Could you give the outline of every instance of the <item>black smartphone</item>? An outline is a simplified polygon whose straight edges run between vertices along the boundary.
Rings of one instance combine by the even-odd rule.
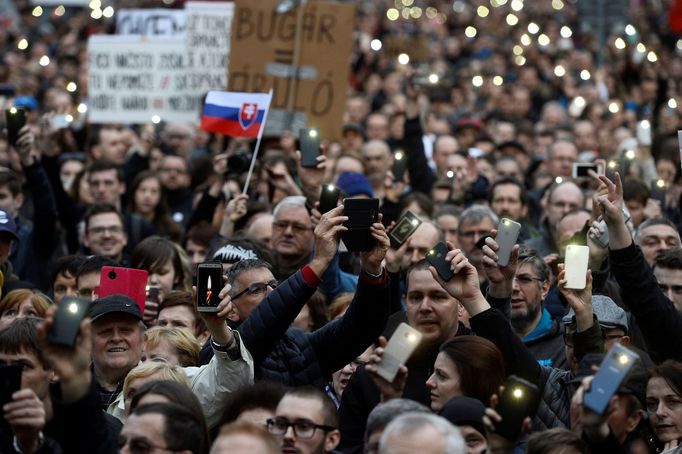
[[[12,401],[12,394],[21,389],[21,381],[23,368],[23,364],[19,363],[11,363],[9,364],[0,364],[0,415],[4,415],[2,408],[4,405]],[[0,417],[0,421],[4,421],[4,417]]]
[[[407,158],[405,152],[402,150],[397,150],[394,154],[394,160],[392,168],[392,172],[394,177],[394,181],[404,182],[404,176],[407,166]]]
[[[609,404],[610,399],[618,390],[639,357],[636,353],[619,344],[614,345],[602,362],[590,386],[589,391],[584,394],[583,403],[585,407],[589,408],[599,414],[604,414]]]
[[[219,293],[223,286],[222,279],[223,271],[221,262],[205,262],[198,265],[197,270],[197,310],[200,312],[217,312],[217,308],[220,302]]]
[[[516,441],[520,435],[522,428],[523,420],[527,417],[533,418],[537,410],[540,399],[540,395],[538,387],[532,383],[514,375],[510,375],[505,383],[504,393],[500,397],[496,410],[502,419],[499,423],[495,424],[495,432],[509,440]]]
[[[348,251],[369,251],[374,247],[375,241],[370,232],[371,225],[376,222],[379,211],[379,199],[347,198],[343,200],[344,210],[343,214],[349,218],[344,224],[348,229],[341,237]]]
[[[160,288],[157,286],[151,285],[146,287],[146,300],[158,303],[159,301]]]
[[[70,347],[74,347],[80,330],[80,324],[87,315],[91,302],[80,298],[68,296],[63,298],[55,314],[54,322],[47,335],[47,339],[49,343]]]
[[[445,242],[440,242],[426,253],[426,259],[436,270],[439,275],[444,281],[448,281],[455,275],[451,268],[451,263],[446,260],[446,256],[449,251]]]
[[[324,214],[333,209],[337,207],[340,194],[340,189],[335,186],[331,184],[323,185],[320,197],[319,208],[319,213]]]
[[[415,214],[408,209],[401,217],[388,235],[392,248],[397,249],[411,236],[422,223],[422,220]]]
[[[662,208],[665,207],[665,203],[666,185],[665,180],[659,179],[655,181],[652,181],[650,191],[650,196],[651,198],[660,202]]]
[[[25,109],[18,107],[12,107],[5,110],[8,142],[11,146],[16,146],[19,135],[19,131],[26,123],[26,113]]]
[[[313,168],[317,166],[317,158],[320,154],[320,133],[318,128],[301,128],[299,132],[299,142],[301,154],[301,165],[304,167],[311,167]]]

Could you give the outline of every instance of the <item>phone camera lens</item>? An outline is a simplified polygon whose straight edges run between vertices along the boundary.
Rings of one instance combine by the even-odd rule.
[[[116,278],[116,274],[114,270],[110,271],[108,275],[109,279],[113,279],[112,280]]]

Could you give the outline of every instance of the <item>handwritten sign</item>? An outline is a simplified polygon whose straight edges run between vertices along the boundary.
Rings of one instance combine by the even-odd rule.
[[[332,139],[340,137],[348,78],[354,16],[354,5],[319,1],[311,1],[284,14],[278,14],[275,9],[281,0],[236,0],[232,29],[228,85],[229,91],[261,92],[274,91],[272,103],[265,131],[265,135],[278,135],[287,128],[295,132],[302,127],[320,127],[322,137]],[[295,50],[300,44],[300,51]],[[299,14],[301,19],[297,26]]]
[[[162,9],[158,8],[156,9],[122,9],[117,11],[116,16],[116,33],[119,35],[136,35],[155,36],[178,37],[184,37],[186,17],[185,10]]]

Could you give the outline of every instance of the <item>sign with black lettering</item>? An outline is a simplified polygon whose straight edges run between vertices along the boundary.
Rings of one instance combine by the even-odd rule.
[[[116,33],[120,35],[136,35],[155,36],[178,37],[184,37],[186,17],[185,10],[162,9],[158,8],[156,9],[121,9],[116,12]]]
[[[94,35],[88,39],[88,63],[89,121],[93,123],[125,122],[130,123],[149,123],[155,114],[167,121],[197,121],[200,108],[200,98],[195,95],[187,93],[187,70],[196,64],[192,53],[187,53],[184,39],[150,38],[133,36]]]
[[[349,72],[349,59],[353,41],[354,6],[350,4],[334,3],[312,0],[284,14],[277,13],[276,8],[281,0],[236,0],[230,50],[228,87],[229,91],[254,92],[266,92],[273,88],[273,97],[264,135],[279,135],[285,128],[296,132],[302,127],[318,127],[324,139],[336,139],[340,137]]]

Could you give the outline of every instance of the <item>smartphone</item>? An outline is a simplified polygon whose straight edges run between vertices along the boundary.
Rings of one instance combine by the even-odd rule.
[[[610,350],[602,362],[591,384],[590,389],[584,394],[583,405],[599,414],[603,414],[608,407],[610,399],[618,390],[632,368],[634,364],[639,358],[638,354],[617,343]]]
[[[340,189],[335,186],[331,184],[323,185],[320,197],[319,208],[320,213],[324,214],[338,206],[338,202],[340,195]]]
[[[392,248],[397,249],[411,236],[422,223],[422,220],[415,214],[408,209],[400,218],[392,230],[388,234],[391,245]]]
[[[8,144],[15,147],[19,136],[19,131],[26,123],[26,113],[25,109],[18,107],[12,107],[5,110]]]
[[[403,150],[397,150],[394,154],[394,160],[392,168],[392,172],[394,177],[394,181],[399,182],[403,182],[405,173],[407,166],[407,159],[406,155]]]
[[[376,366],[378,375],[390,382],[393,382],[398,372],[400,365],[405,363],[416,349],[420,342],[422,335],[419,331],[403,322],[397,328],[388,342],[381,360]]]
[[[299,142],[301,154],[301,165],[304,167],[311,167],[313,168],[317,166],[317,158],[320,154],[320,133],[318,128],[301,128],[299,131]]]
[[[499,423],[495,424],[495,432],[509,440],[516,441],[520,435],[522,427],[523,421],[526,417],[533,418],[537,410],[540,400],[540,395],[538,387],[532,383],[514,375],[510,375],[506,381],[504,387],[504,391],[500,397],[496,410],[502,419]]]
[[[48,343],[61,345],[69,347],[74,347],[80,330],[80,324],[87,315],[91,302],[87,300],[74,297],[68,296],[63,298],[55,314],[54,322],[47,335]]]
[[[111,295],[118,294],[126,295],[133,299],[140,308],[142,315],[144,315],[146,295],[146,290],[148,278],[148,272],[143,270],[119,267],[106,266],[101,269],[98,297],[100,298]]]
[[[564,260],[565,270],[566,288],[575,289],[584,289],[586,285],[586,275],[588,267],[589,253],[589,246],[575,245],[571,244],[566,247]]]
[[[650,195],[651,198],[657,200],[661,203],[661,208],[665,207],[665,199],[666,187],[665,180],[659,179],[651,182]]]
[[[602,247],[607,247],[609,242],[609,235],[607,226],[605,220],[599,221],[600,228],[602,232],[601,235],[597,236],[590,234],[590,238],[598,245]]]
[[[573,163],[572,176],[574,178],[590,178],[589,171],[590,169],[598,175],[604,175],[604,168],[602,165],[595,163]]]
[[[652,142],[651,127],[649,120],[643,120],[639,122],[638,121],[636,130],[637,138],[638,143],[643,146],[650,146]]]
[[[219,293],[223,287],[223,279],[222,281],[223,271],[222,264],[218,262],[205,262],[198,265],[197,270],[197,310],[200,312],[217,312],[220,301]]]
[[[52,124],[55,129],[64,129],[69,127],[71,122],[67,115],[55,115],[52,119]]]
[[[148,285],[146,288],[146,300],[158,303],[159,301],[160,288],[157,286],[152,285]]]
[[[375,241],[370,232],[371,225],[376,222],[379,211],[379,199],[344,198],[343,202],[344,208],[344,214],[349,219],[343,224],[349,229],[342,233],[341,239],[349,251],[369,251],[374,247]]]
[[[4,405],[12,401],[12,394],[21,389],[21,381],[23,368],[23,364],[19,363],[11,363],[9,364],[0,364],[0,415],[4,415],[2,408]],[[0,421],[6,422],[4,417],[0,417]]]
[[[451,269],[451,263],[446,260],[446,256],[449,251],[446,244],[444,242],[440,242],[426,253],[426,259],[436,270],[440,277],[445,281],[447,281],[454,277],[454,273]]]
[[[497,253],[498,257],[498,266],[504,266],[508,265],[512,249],[516,243],[521,229],[521,224],[510,219],[502,218],[498,224],[497,233],[495,240],[499,246]]]
[[[678,130],[677,132],[678,136],[678,146],[681,165],[682,167],[682,130]]]

